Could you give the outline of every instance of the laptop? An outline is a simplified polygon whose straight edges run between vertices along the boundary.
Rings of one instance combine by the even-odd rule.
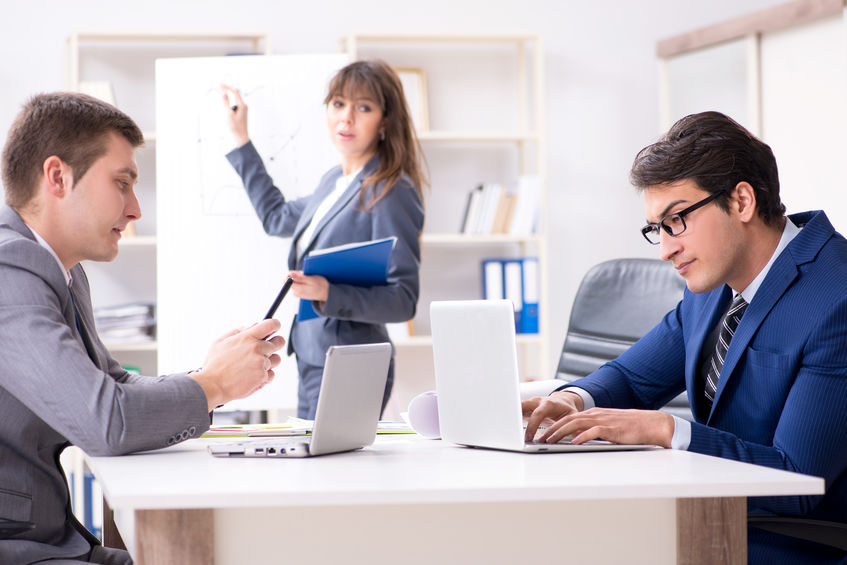
[[[356,450],[372,444],[375,438],[385,389],[392,349],[389,343],[340,346],[331,346],[326,353],[326,361],[311,436],[247,439],[242,441],[211,444],[207,450],[216,457],[307,457]]]
[[[594,440],[578,445],[567,443],[548,444],[525,441],[520,398],[518,363],[516,345],[514,307],[510,300],[472,300],[468,301],[433,301],[430,308],[434,363],[440,432],[442,439],[465,446],[538,453],[653,449],[651,445],[622,445],[600,440]]]

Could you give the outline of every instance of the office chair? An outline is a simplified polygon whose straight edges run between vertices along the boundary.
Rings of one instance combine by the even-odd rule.
[[[568,327],[555,378],[570,381],[589,374],[606,362],[616,358],[657,324],[681,300],[685,283],[669,263],[655,259],[624,258],[606,261],[591,268],[583,278],[574,300]],[[692,420],[687,394],[683,392],[666,406],[664,410],[680,417]]]
[[[748,525],[775,533],[821,544],[847,551],[847,524],[836,522],[824,521],[797,517],[779,516],[748,515]]]

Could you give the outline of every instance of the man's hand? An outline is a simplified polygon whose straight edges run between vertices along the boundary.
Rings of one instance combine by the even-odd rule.
[[[555,443],[568,436],[573,436],[572,444],[580,444],[593,439],[601,439],[621,444],[642,444],[655,445],[670,448],[675,425],[672,415],[660,411],[625,409],[592,408],[586,411],[571,413],[557,420],[537,439],[542,442]]]
[[[280,364],[280,357],[274,353],[284,345],[285,341],[281,336],[269,337],[280,329],[280,321],[268,319],[244,329],[234,330],[217,339],[210,349],[202,370],[189,375],[197,381],[203,389],[207,399],[209,411],[229,401],[246,397],[270,382],[274,376],[273,368]]]
[[[581,396],[566,390],[560,390],[546,397],[535,397],[522,402],[522,411],[527,420],[525,441],[532,441],[538,428],[542,423],[547,424],[554,422],[570,414],[579,412],[583,407],[583,402]]]

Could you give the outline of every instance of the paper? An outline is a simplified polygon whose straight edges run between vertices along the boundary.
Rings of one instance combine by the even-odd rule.
[[[306,435],[311,432],[311,426],[297,426],[287,423],[285,424],[258,424],[236,425],[213,425],[200,437],[238,437],[271,436]]]
[[[417,433],[423,437],[430,439],[440,439],[440,430],[438,413],[437,394],[435,391],[428,391],[415,396],[410,402],[407,415],[408,422],[411,428]]]

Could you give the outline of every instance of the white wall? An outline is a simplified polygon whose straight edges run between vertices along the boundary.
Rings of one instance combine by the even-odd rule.
[[[242,0],[238,2],[211,0],[147,0],[131,11],[121,7],[128,4],[97,0],[4,2],[4,13],[0,23],[0,131],[6,132],[21,103],[33,93],[65,88],[65,40],[70,31],[165,31],[204,30],[269,31],[275,53],[335,52],[338,38],[350,32],[537,33],[543,37],[546,51],[549,212],[551,219],[551,353],[559,350],[566,329],[571,302],[583,273],[592,265],[606,259],[625,256],[655,256],[656,251],[644,242],[637,231],[644,221],[640,198],[628,184],[628,170],[635,152],[659,135],[658,75],[655,48],[657,40],[777,4],[784,0],[712,0],[704,3],[691,0],[523,0],[430,0],[414,3],[395,0],[323,1]]]

